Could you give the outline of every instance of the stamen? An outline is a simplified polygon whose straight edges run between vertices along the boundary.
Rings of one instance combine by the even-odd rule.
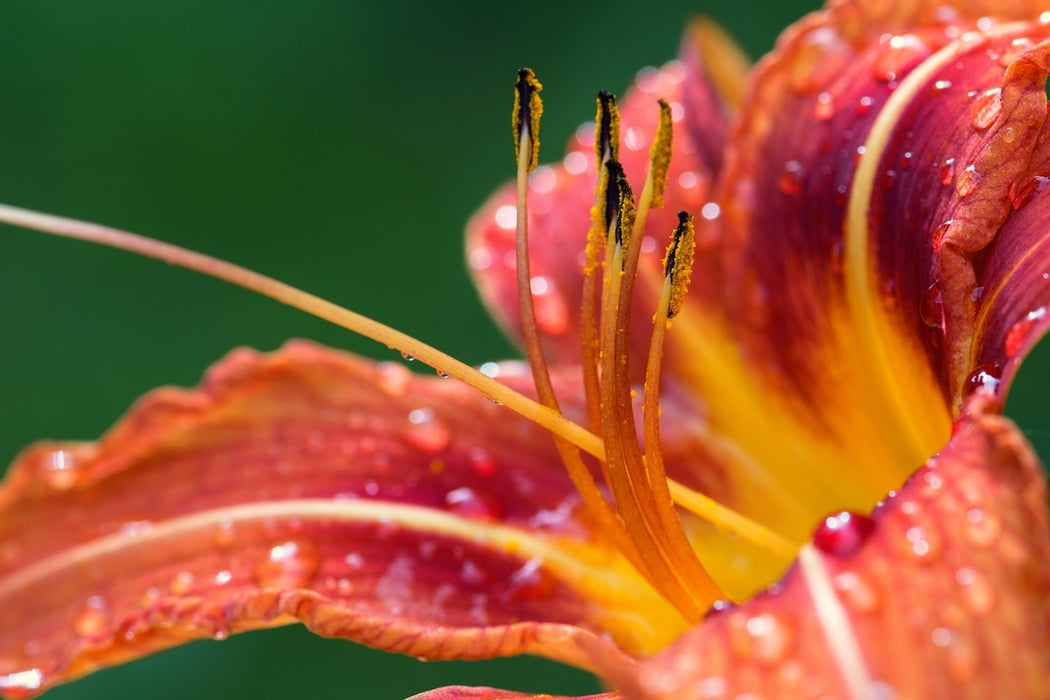
[[[613,94],[602,90],[596,99],[597,111],[595,122],[595,145],[597,160],[597,179],[594,204],[591,210],[591,224],[588,232],[586,245],[580,322],[581,344],[581,364],[589,428],[594,432],[601,434],[600,387],[598,368],[599,339],[597,312],[597,271],[609,225],[608,205],[610,173],[607,163],[617,161],[619,146],[619,114]],[[607,467],[603,461],[602,467],[608,481]]]
[[[528,214],[527,207],[528,173],[538,154],[532,136],[539,125],[539,116],[543,107],[538,93],[542,88],[530,69],[522,69],[519,73],[518,86],[515,95],[513,118],[516,124],[517,183],[516,194],[517,229],[516,242],[516,265],[519,305],[523,339],[538,396],[542,404],[553,411],[561,413],[559,403],[550,376],[536,319],[531,283],[530,261],[528,247]],[[637,566],[638,557],[622,524],[618,519],[596,485],[577,448],[555,434],[556,447],[570,477],[589,511],[601,529],[624,554]],[[527,112],[532,115],[531,121],[522,116]],[[528,105],[527,111],[521,105]]]
[[[616,102],[615,95],[605,90],[599,92],[596,101],[597,105],[595,139],[595,146],[598,169],[599,173],[604,163],[609,160],[619,160],[620,126],[620,117]]]
[[[539,150],[539,124],[542,113],[542,102],[539,97],[542,86],[531,69],[526,67],[519,70],[517,82],[515,88],[515,97],[512,115],[516,160],[521,160],[520,145],[523,133],[528,130],[530,137],[530,147],[525,151],[528,155],[527,162],[527,171],[530,172],[537,167]]]
[[[665,280],[654,317],[654,330],[651,340],[644,387],[643,420],[646,449],[645,457],[648,477],[660,511],[674,514],[673,520],[678,521],[672,501],[722,529],[754,543],[786,559],[794,557],[797,550],[791,543],[764,527],[709,498],[667,478],[663,460],[659,424],[660,413],[659,396],[664,339],[671,320],[677,313],[688,286],[695,246],[695,234],[692,217],[682,210],[678,215],[679,221],[664,259]]]
[[[695,618],[708,609],[713,601],[725,595],[698,561],[681,526],[669,495],[659,501],[648,475],[635,428],[631,394],[629,362],[630,309],[642,235],[623,237],[624,231],[631,231],[634,224],[633,195],[627,182],[621,181],[621,217],[617,222],[618,235],[610,274],[609,303],[603,316],[602,394],[603,429],[612,484],[617,506],[632,538],[650,568],[658,589],[688,617]],[[666,480],[661,480],[663,491],[667,489]]]

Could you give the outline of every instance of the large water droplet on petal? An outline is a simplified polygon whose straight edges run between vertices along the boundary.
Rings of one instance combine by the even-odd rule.
[[[840,556],[850,554],[857,550],[872,533],[875,527],[874,521],[869,517],[846,511],[826,517],[816,529],[813,536],[814,545],[823,552]]]
[[[498,521],[502,514],[502,507],[495,498],[478,492],[468,487],[461,487],[448,492],[445,497],[445,510],[460,516],[472,519],[488,521]]]
[[[408,413],[407,422],[401,433],[403,438],[413,447],[425,453],[436,453],[447,447],[451,439],[451,433],[449,429],[442,421],[437,418],[432,410],[428,408],[418,408]]]
[[[277,544],[271,547],[265,559],[256,565],[253,571],[257,585],[266,588],[291,589],[305,588],[313,581],[320,566],[320,557],[314,545],[308,541],[300,539],[291,539]]]
[[[789,623],[779,614],[768,612],[755,615],[747,615],[742,611],[734,612],[729,624],[731,642],[734,652],[742,658],[755,660],[763,664],[774,665],[784,660],[790,652],[794,644],[794,631]]]

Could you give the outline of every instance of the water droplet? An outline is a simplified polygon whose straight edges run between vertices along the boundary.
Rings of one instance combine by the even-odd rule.
[[[802,190],[804,182],[804,167],[798,160],[789,160],[784,165],[778,181],[778,186],[781,192],[791,196],[798,195]]]
[[[232,572],[225,569],[220,571],[215,575],[214,580],[215,585],[222,586],[228,584],[232,580],[233,576]]]
[[[854,571],[846,571],[835,575],[833,582],[834,588],[851,608],[861,613],[873,613],[880,607],[880,600],[876,591]]]
[[[474,447],[469,450],[467,454],[468,463],[476,475],[483,476],[491,476],[496,472],[497,466],[497,460],[489,451],[482,447]]]
[[[728,625],[733,650],[742,658],[751,659],[763,664],[776,665],[788,656],[794,644],[794,635],[789,623],[778,614],[767,612],[755,615],[747,615],[741,611],[733,612]]]
[[[45,678],[44,674],[38,667],[25,670],[0,674],[0,691],[8,692],[14,696],[24,692],[28,695],[36,694],[32,691],[37,691],[43,685]]]
[[[1041,307],[1028,313],[1025,318],[1012,325],[1007,334],[1005,341],[1005,349],[1008,356],[1013,357],[1017,355],[1022,348],[1024,343],[1031,335],[1032,330],[1039,320],[1043,319],[1046,314],[1046,307]]]
[[[983,574],[971,568],[966,567],[956,570],[955,577],[964,603],[972,614],[979,615],[987,614],[994,608],[996,601],[996,594],[994,588]]]
[[[909,65],[930,52],[925,42],[914,34],[903,34],[889,37],[881,42],[872,64],[872,77],[879,81],[888,82],[896,80],[906,70]]]
[[[942,291],[939,282],[935,281],[922,293],[920,300],[920,315],[923,321],[929,328],[940,329],[944,327],[945,320],[944,311],[944,303]]]
[[[858,117],[862,117],[868,113],[874,101],[872,97],[865,95],[859,99],[855,112]]]
[[[270,549],[266,558],[254,567],[253,573],[258,585],[265,588],[294,589],[307,587],[313,580],[320,566],[320,557],[313,544],[305,540],[293,539],[276,544]]]
[[[902,170],[906,170],[910,169],[914,159],[914,155],[912,151],[907,151],[902,154],[899,164],[899,168]]]
[[[64,449],[55,450],[36,454],[37,470],[51,489],[60,490],[68,490],[76,486],[81,478],[84,460],[73,451]]]
[[[112,633],[110,627],[110,617],[105,600],[100,596],[91,596],[86,602],[84,607],[79,611],[74,620],[74,630],[80,637],[95,638],[108,636]]]
[[[432,454],[440,451],[447,447],[451,439],[451,433],[448,427],[436,417],[430,408],[421,408],[411,411],[408,416],[407,424],[402,431],[402,437],[412,446],[421,451]]]
[[[169,584],[169,588],[172,594],[180,596],[187,594],[191,589],[194,583],[195,579],[194,575],[188,571],[182,571],[175,575]]]
[[[817,96],[814,108],[814,114],[815,118],[821,121],[828,121],[833,117],[836,111],[833,98],[831,94],[827,92],[822,92]]]
[[[989,127],[994,123],[1001,113],[1002,105],[1000,94],[1001,88],[992,88],[979,95],[975,100],[972,109],[973,118],[972,123],[975,128],[979,130],[983,130]]]
[[[461,487],[448,492],[445,497],[445,510],[466,518],[493,522],[500,520],[502,513],[502,507],[496,499],[486,494],[479,493],[468,487]]]
[[[940,182],[944,186],[949,186],[954,178],[955,166],[955,158],[947,158],[939,169]]]
[[[1001,367],[996,362],[989,362],[978,366],[969,376],[966,383],[969,388],[971,393],[981,391],[995,396],[999,386],[1001,374]]]
[[[406,393],[411,380],[412,374],[404,365],[394,362],[381,362],[376,365],[377,383],[381,390],[390,396],[395,397],[402,396]],[[415,361],[412,356],[402,354],[407,361]]]
[[[813,536],[814,545],[825,553],[842,556],[855,552],[872,533],[875,527],[875,523],[871,518],[847,511],[827,516],[816,529]]]
[[[1042,175],[1035,175],[1024,179],[1023,181],[1014,181],[1010,186],[1008,190],[1008,195],[1015,210],[1018,210],[1030,202],[1035,196],[1043,191],[1050,183],[1050,177]]]
[[[940,224],[934,231],[931,237],[931,246],[935,254],[939,254],[944,241],[951,231],[954,221],[953,219],[948,219]]]
[[[964,170],[957,179],[955,187],[957,193],[959,197],[964,198],[972,194],[983,178],[981,174],[977,172],[975,164],[970,163]]]
[[[905,538],[912,554],[924,563],[930,563],[938,557],[942,548],[941,538],[936,530],[918,526],[911,526],[905,532]]]
[[[522,600],[532,600],[549,599],[555,594],[557,586],[557,580],[542,567],[542,558],[534,558],[529,560],[509,577],[509,595],[511,599]]]
[[[892,169],[888,169],[883,172],[882,184],[885,190],[891,189],[897,181],[897,172]]]
[[[967,522],[966,535],[967,539],[972,545],[983,548],[991,547],[998,541],[1002,530],[1002,525],[1000,517],[994,513],[975,507],[968,510],[965,516]]]

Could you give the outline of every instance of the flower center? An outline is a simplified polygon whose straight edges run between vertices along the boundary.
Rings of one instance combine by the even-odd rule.
[[[697,557],[681,523],[675,502],[723,528],[736,531],[786,560],[794,555],[793,546],[757,524],[666,478],[659,429],[659,385],[665,333],[684,296],[692,264],[694,232],[691,215],[681,211],[664,263],[664,279],[655,314],[644,384],[643,418],[644,452],[639,441],[633,406],[629,367],[630,311],[648,209],[661,206],[671,153],[672,123],[669,105],[661,99],[658,132],[651,148],[648,177],[637,201],[618,161],[619,116],[612,94],[598,93],[595,140],[599,177],[587,240],[581,320],[581,355],[590,430],[602,436],[604,451],[598,469],[614,500],[610,507],[577,448],[555,433],[559,453],[585,503],[602,530],[650,583],[690,621],[698,620],[724,594]],[[528,248],[527,177],[537,160],[539,116],[543,109],[538,95],[542,87],[529,68],[520,70],[512,118],[518,159],[516,268],[523,336],[541,404],[561,413],[544,356],[532,298]],[[597,310],[597,267],[602,266],[600,319]]]

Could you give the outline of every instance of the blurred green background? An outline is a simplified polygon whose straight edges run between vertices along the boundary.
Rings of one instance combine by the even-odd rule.
[[[540,1],[519,6],[493,3],[183,0],[175,4],[122,0],[70,3],[8,0],[0,11],[0,200],[126,228],[239,262],[392,324],[473,364],[506,357],[513,351],[486,317],[465,275],[461,243],[462,224],[493,188],[514,174],[508,114],[515,69],[530,64],[545,83],[544,159],[556,160],[575,126],[593,116],[593,94],[598,87],[622,91],[639,67],[673,58],[684,20],[701,10],[724,22],[754,57],[767,50],[782,27],[818,3],[775,0],[742,3],[662,2],[644,9],[637,3]],[[90,439],[100,434],[140,395],[159,384],[194,385],[206,367],[238,344],[272,350],[289,337],[305,337],[379,358],[390,356],[373,344],[241,290],[110,250],[3,228],[0,246],[0,386],[8,398],[0,410],[0,464],[38,438]],[[426,664],[311,635],[293,627],[183,647],[116,670],[104,671],[49,693],[48,698],[225,698],[232,697],[397,698],[453,682],[557,693],[592,693],[598,685],[585,674],[533,659]],[[1019,377],[1011,409],[1045,455],[1050,455],[1050,433],[1041,400],[1050,364],[1050,353],[1043,349]]]

